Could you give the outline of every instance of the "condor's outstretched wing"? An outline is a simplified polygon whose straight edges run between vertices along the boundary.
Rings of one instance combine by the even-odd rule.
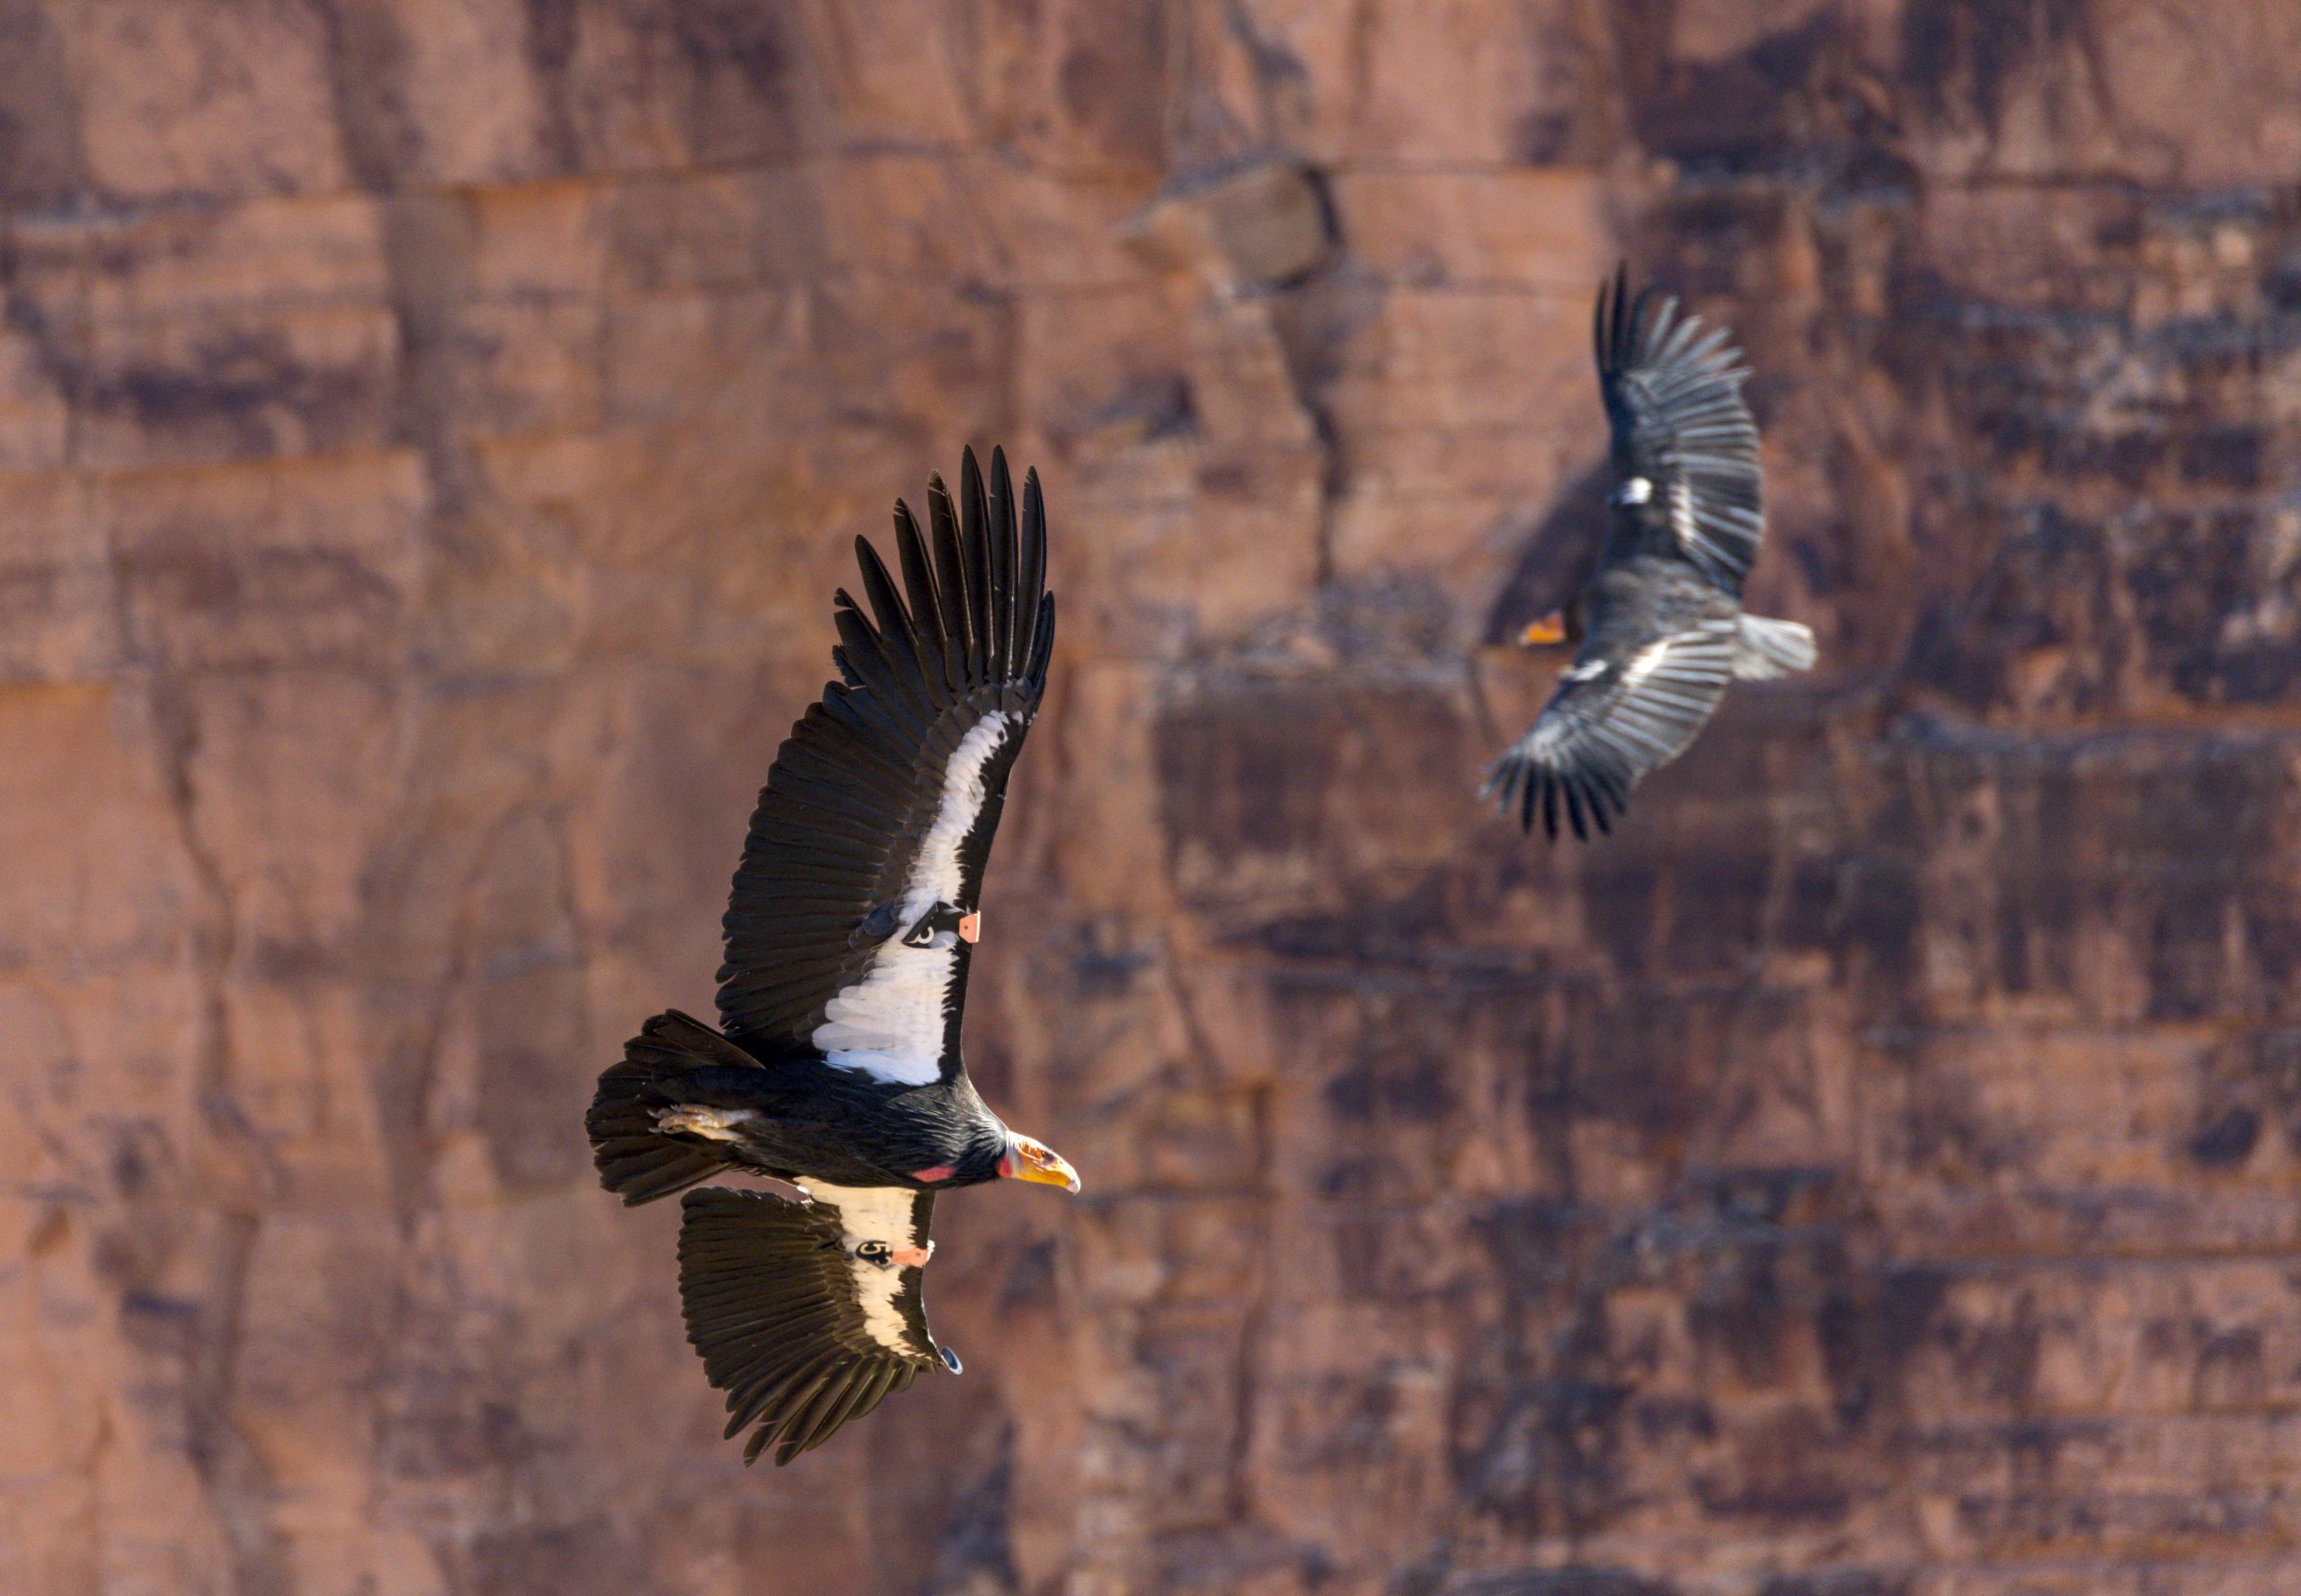
[[[1577,838],[1587,838],[1589,823],[1608,831],[1639,779],[1683,752],[1719,703],[1731,675],[1737,627],[1730,617],[1660,634],[1631,650],[1612,649],[1609,639],[1593,638],[1561,678],[1552,697],[1526,735],[1498,759],[1485,785],[1506,813],[1515,809],[1524,829],[1531,830],[1538,808],[1548,837],[1558,837],[1561,801]]]
[[[1630,301],[1625,267],[1598,295],[1594,332],[1602,393],[1611,425],[1616,525],[1650,551],[1657,540],[1637,536],[1648,528],[1667,528],[1669,544],[1715,583],[1737,596],[1757,554],[1764,532],[1758,430],[1740,389],[1748,374],[1725,328],[1705,331],[1699,317],[1680,315],[1678,302],[1649,288]]]
[[[921,1294],[922,1265],[902,1260],[928,1247],[934,1193],[890,1188],[853,1189],[805,1182],[813,1201],[801,1201],[767,1193],[707,1188],[687,1193],[680,1245],[680,1290],[689,1338],[704,1359],[710,1385],[727,1393],[728,1438],[756,1422],[743,1451],[746,1466],[771,1445],[778,1466],[821,1444],[847,1422],[862,1417],[928,1367],[958,1370],[958,1359],[935,1344],[926,1322]]]
[[[927,534],[899,501],[894,519],[901,588],[867,540],[857,539],[864,605],[841,590],[835,601],[839,676],[783,743],[754,812],[726,914],[718,1006],[728,1036],[761,1056],[812,1044],[833,1064],[911,1086],[947,1077],[956,1070],[956,1037],[971,950],[959,918],[974,913],[1008,773],[1040,705],[1054,632],[1054,599],[1045,590],[1045,521],[1038,480],[1028,475],[1018,505],[1003,454],[994,450],[988,488],[971,449],[964,457],[957,503],[937,478],[930,479]]]

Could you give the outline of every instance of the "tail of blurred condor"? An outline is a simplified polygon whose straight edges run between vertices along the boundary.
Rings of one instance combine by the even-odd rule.
[[[632,1206],[679,1193],[727,1166],[707,1144],[664,1135],[657,1128],[656,1111],[681,1102],[680,1079],[699,1070],[737,1067],[757,1068],[757,1060],[710,1027],[675,1009],[651,1018],[626,1046],[624,1059],[603,1072],[585,1122],[602,1184]]]

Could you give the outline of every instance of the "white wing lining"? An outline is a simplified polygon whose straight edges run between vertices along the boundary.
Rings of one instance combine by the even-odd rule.
[[[865,978],[830,998],[811,1040],[833,1067],[857,1069],[888,1083],[924,1086],[939,1078],[945,1034],[944,1003],[955,969],[956,936],[949,931],[937,932],[924,947],[906,946],[900,935],[939,902],[956,902],[963,883],[960,851],[988,800],[982,772],[1018,722],[1006,711],[993,711],[967,731],[947,761],[936,817],[923,838],[908,882],[897,933],[878,950]]]
[[[893,1250],[913,1246],[913,1214],[919,1194],[903,1188],[853,1188],[804,1178],[795,1184],[813,1199],[835,1210],[840,1219],[843,1248],[867,1334],[893,1353],[913,1358],[922,1355],[896,1302],[904,1284],[905,1267],[872,1262],[854,1255],[864,1243],[876,1241]]]

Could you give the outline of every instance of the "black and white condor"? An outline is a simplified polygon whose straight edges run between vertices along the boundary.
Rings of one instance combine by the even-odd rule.
[[[1586,838],[1591,823],[1606,831],[1639,781],[1689,747],[1734,679],[1766,679],[1810,668],[1817,657],[1813,634],[1804,625],[1744,614],[1739,595],[1764,536],[1758,430],[1740,388],[1748,374],[1725,328],[1711,330],[1649,288],[1630,301],[1625,270],[1599,292],[1593,327],[1601,391],[1610,423],[1613,479],[1608,529],[1595,577],[1568,607],[1527,625],[1520,638],[1527,645],[1572,643],[1578,649],[1533,727],[1495,764],[1485,788],[1530,831],[1538,811],[1550,838],[1559,836],[1561,802],[1574,834]]]
[[[978,1095],[964,1069],[959,1037],[969,965],[981,928],[980,891],[1009,773],[1041,702],[1053,637],[1054,599],[1045,590],[1045,516],[1035,473],[1017,497],[1002,452],[993,451],[988,483],[968,450],[956,498],[931,477],[925,532],[899,501],[893,519],[900,585],[866,539],[856,540],[864,603],[836,594],[838,675],[781,746],[754,812],[725,917],[716,1029],[673,1010],[651,1019],[601,1078],[586,1122],[603,1185],[634,1204],[672,1194],[729,1168],[780,1178],[803,1195],[712,1188],[687,1192],[680,1247],[681,1295],[689,1333],[713,1386],[727,1392],[729,1438],[754,1422],[745,1463],[770,1446],[782,1465],[931,1369],[960,1366],[929,1333],[920,1296],[936,1193],[1005,1176],[1079,1189],[1071,1166],[1039,1142],[1010,1130]]]

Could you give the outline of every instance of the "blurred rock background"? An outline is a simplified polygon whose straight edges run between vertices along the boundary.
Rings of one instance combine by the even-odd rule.
[[[1243,1596],[2269,1596],[2301,1573],[2301,12],[2286,0],[4,0],[0,57],[0,1591],[66,1596],[1239,1593]],[[743,1473],[677,1322],[670,1209],[623,1212],[593,1186],[578,1123],[593,1074],[658,1006],[708,1008],[724,882],[775,743],[822,678],[848,543],[970,442],[1003,441],[1048,483],[1063,643],[991,882],[970,1055],[993,1100],[1081,1166],[1084,1198],[999,1190],[947,1208],[933,1310],[967,1360],[789,1471]],[[1826,669],[1790,687],[1744,691],[1599,847],[1531,846],[1470,802],[1483,761],[1540,704],[1550,668],[1493,641],[1564,591],[1590,554],[1603,430],[1586,355],[1592,288],[1621,254],[1735,324],[1755,367],[1774,528],[1753,601],[1816,625]]]

